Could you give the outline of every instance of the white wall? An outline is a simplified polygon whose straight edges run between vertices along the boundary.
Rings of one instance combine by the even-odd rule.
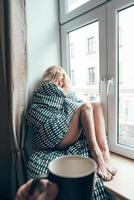
[[[60,45],[59,32],[58,11],[58,0],[28,0],[26,1],[27,21],[27,39],[28,61],[28,77],[30,89],[31,91],[35,85],[42,75],[46,67],[57,64],[60,65]]]

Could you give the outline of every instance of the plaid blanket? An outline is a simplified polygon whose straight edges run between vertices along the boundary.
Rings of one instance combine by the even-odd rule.
[[[41,147],[37,150],[42,150],[48,148],[55,148],[55,147],[63,138],[67,132],[68,126],[73,114],[75,110],[78,106],[79,102],[72,100],[69,96],[65,96],[64,93],[54,84],[51,83],[47,84],[43,84],[38,90],[34,92],[33,96],[32,103],[26,115],[26,118],[29,126],[31,126],[35,132],[39,132],[38,133],[36,137],[36,141],[38,144],[38,139],[40,144],[40,140],[41,138],[41,143],[39,146],[35,144],[36,148]]]
[[[26,114],[26,118],[28,125],[32,127],[34,136],[34,152],[30,157],[28,163],[27,169],[29,178],[34,178],[40,174],[48,173],[48,165],[50,161],[58,157],[66,155],[80,155],[86,157],[90,157],[90,154],[85,134],[83,132],[78,141],[71,145],[65,149],[60,151],[56,149],[56,145],[61,141],[67,132],[68,126],[74,112],[76,108],[80,105],[81,101],[77,100],[75,96],[71,93],[67,96],[65,96],[61,89],[59,89],[55,84],[50,83],[46,84],[43,84],[39,89],[34,92],[31,104]],[[107,199],[107,198],[102,180],[96,176],[96,181],[94,190],[93,195],[93,200],[103,200]]]

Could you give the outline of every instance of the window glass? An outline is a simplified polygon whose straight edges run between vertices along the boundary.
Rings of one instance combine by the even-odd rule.
[[[96,44],[95,37],[93,36],[87,39],[87,51],[89,54],[94,53],[95,53],[96,49]]]
[[[68,2],[67,7],[68,7],[67,11],[69,12],[79,7],[85,3],[91,0],[68,0]]]
[[[96,82],[96,78],[95,67],[89,67],[88,70],[87,74],[88,72],[88,84],[91,85],[95,84]]]
[[[98,36],[99,38],[98,27],[98,21],[92,23],[69,33],[69,37],[70,57],[70,67],[72,86],[73,89],[79,97],[85,101],[99,101],[99,41]]]
[[[119,27],[119,42],[118,46],[119,56],[119,62],[118,60],[119,66],[119,89],[118,87],[119,94],[118,99],[119,97],[119,116],[118,139],[118,143],[134,148],[134,55],[133,51],[134,37],[134,27],[133,23],[132,16],[134,16],[134,6],[133,6],[126,9],[122,10],[118,13],[118,17],[119,23],[118,21]]]

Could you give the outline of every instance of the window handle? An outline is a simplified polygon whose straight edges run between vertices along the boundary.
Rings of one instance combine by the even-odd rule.
[[[99,85],[99,94],[101,94],[104,90],[105,87],[106,89],[106,79],[105,78],[102,80],[100,80]]]
[[[106,94],[108,97],[109,91],[110,84],[111,85],[113,85],[113,77],[112,77],[107,80],[106,81]]]

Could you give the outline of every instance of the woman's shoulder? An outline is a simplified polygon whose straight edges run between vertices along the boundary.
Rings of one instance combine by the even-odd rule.
[[[38,94],[47,95],[51,96],[52,95],[56,96],[56,95],[60,96],[64,96],[64,93],[63,92],[56,84],[52,83],[42,83],[38,89],[34,91],[33,96],[37,95]]]

